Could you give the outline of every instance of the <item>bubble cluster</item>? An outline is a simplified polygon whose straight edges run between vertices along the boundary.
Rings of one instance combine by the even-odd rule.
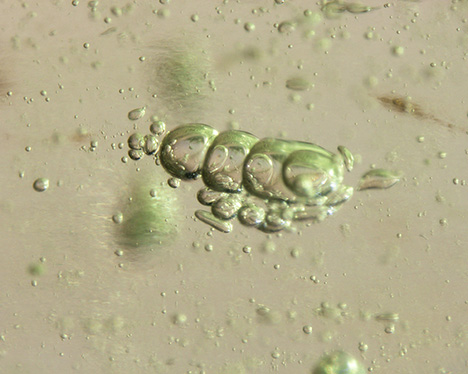
[[[160,144],[158,138],[152,134],[144,135],[138,133],[133,133],[128,139],[128,145],[130,149],[128,154],[131,159],[136,161],[140,159],[145,155],[153,155],[158,152]]]
[[[237,217],[242,225],[254,227],[265,232],[276,232],[291,227],[294,221],[307,221],[320,222],[337,211],[353,195],[354,189],[343,183],[344,173],[353,169],[354,158],[351,152],[344,146],[338,146],[338,154],[334,154],[315,144],[303,142],[270,138],[260,139],[250,133],[238,130],[231,130],[220,133],[212,127],[204,124],[194,123],[182,125],[167,133],[159,143],[155,135],[164,133],[165,124],[158,121],[149,126],[152,134],[144,136],[138,133],[132,134],[128,140],[130,158],[137,160],[145,155],[156,155],[158,161],[171,176],[167,182],[175,189],[181,181],[202,179],[205,185],[197,194],[198,201],[203,205],[210,207],[211,211],[197,210],[194,215],[203,222],[222,232],[230,232],[232,228],[231,220]],[[372,188],[387,188],[399,181],[401,174],[378,169],[365,174],[357,190]]]

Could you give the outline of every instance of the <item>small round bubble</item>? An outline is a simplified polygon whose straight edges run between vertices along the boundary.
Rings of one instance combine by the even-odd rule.
[[[261,228],[263,231],[268,232],[275,232],[280,231],[287,227],[291,224],[291,220],[287,219],[282,216],[281,212],[277,211],[271,211],[273,212],[268,212],[266,216],[263,224]]]
[[[244,29],[249,32],[254,31],[255,29],[255,24],[254,24],[250,22],[246,22],[244,25]]]
[[[135,150],[139,150],[143,148],[145,145],[145,138],[142,134],[138,133],[133,133],[128,139],[128,145],[131,149]]]
[[[303,332],[306,334],[311,334],[313,330],[312,326],[308,325],[304,325],[306,326],[303,326]]]
[[[178,178],[172,177],[174,178],[169,178],[167,184],[172,188],[178,188],[180,185],[181,180]]]
[[[45,178],[39,178],[34,181],[33,186],[34,190],[35,190],[38,192],[43,192],[47,190],[49,186],[49,180]]]
[[[220,219],[227,220],[234,218],[241,206],[241,201],[239,197],[235,195],[227,195],[229,196],[222,197],[214,203],[212,207],[212,211],[213,215]]]
[[[154,121],[150,126],[150,132],[155,135],[159,136],[163,134],[165,131],[166,130],[166,126],[165,122],[161,121]]]
[[[128,153],[129,156],[132,160],[137,161],[141,159],[144,155],[144,152],[141,150],[130,149]]]
[[[118,224],[122,223],[123,219],[123,214],[120,212],[117,213],[112,216],[112,218],[113,222],[117,224]]]
[[[265,213],[264,209],[253,204],[242,206],[238,212],[238,218],[241,223],[246,226],[255,226],[259,225],[263,221],[265,217]]]

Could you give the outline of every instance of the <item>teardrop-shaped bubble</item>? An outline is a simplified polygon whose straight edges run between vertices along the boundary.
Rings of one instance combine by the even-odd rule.
[[[203,170],[203,179],[206,185],[215,190],[227,192],[240,192],[242,189],[242,177],[244,161],[252,146],[258,142],[258,138],[251,134],[243,131],[232,130],[221,133],[216,137],[207,153]]]
[[[202,172],[203,164],[206,153],[218,132],[211,127],[203,124],[186,124],[168,133],[164,138],[161,144],[160,158],[161,164],[165,170],[175,177],[185,180],[200,178]]]
[[[128,119],[132,120],[133,121],[137,120],[141,118],[145,115],[146,111],[146,107],[141,107],[143,108],[138,108],[131,110],[128,114]]]
[[[357,190],[360,191],[368,189],[386,189],[391,187],[400,181],[402,177],[402,173],[398,171],[394,171],[383,169],[374,169],[365,173],[361,178],[358,185]]]

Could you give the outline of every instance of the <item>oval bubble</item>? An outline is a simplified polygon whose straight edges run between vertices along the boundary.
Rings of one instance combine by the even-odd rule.
[[[144,154],[143,150],[139,149],[140,150],[130,149],[128,152],[129,157],[133,160],[136,161],[140,160],[144,155]]]
[[[144,137],[142,134],[138,133],[133,133],[135,134],[130,135],[127,142],[130,149],[135,150],[139,150],[143,148],[145,143]]]
[[[196,179],[201,176],[204,159],[207,151],[213,140],[219,132],[209,126],[202,124],[186,124],[168,133],[161,143],[160,159],[161,163],[165,170],[175,177],[185,180]]]
[[[146,155],[152,155],[156,153],[158,151],[159,147],[159,142],[157,138],[153,135],[148,135],[144,136],[144,141],[143,150]]]
[[[258,138],[249,133],[242,131],[233,130],[221,133],[216,137],[207,153],[203,169],[203,179],[206,185],[214,190],[226,192],[240,192],[242,189],[242,177],[244,161],[252,146],[258,142]]]

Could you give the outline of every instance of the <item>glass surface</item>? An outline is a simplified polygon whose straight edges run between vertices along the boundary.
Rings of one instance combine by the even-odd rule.
[[[0,373],[318,373],[335,364],[334,373],[462,373],[468,371],[468,293],[467,289],[468,135],[468,2],[464,0],[325,1],[287,0],[249,1],[181,0],[139,1],[25,1],[7,0],[0,3],[2,57],[0,71],[2,155],[1,159],[0,230],[3,259],[0,265]],[[307,163],[310,159],[301,154],[288,170],[274,174],[270,156],[259,156],[248,165],[263,184],[308,170],[316,172],[280,188],[296,187],[298,192],[269,202],[244,194],[240,204],[229,190],[203,198],[227,197],[217,208],[226,209],[249,203],[282,212],[268,227],[259,229],[219,218],[211,227],[197,210],[211,211],[197,201],[197,192],[204,187],[203,179],[181,181],[165,171],[153,154],[171,130],[188,123],[209,125],[218,131],[243,130],[260,139],[271,138],[312,143],[344,159],[329,156],[324,173]],[[362,175],[375,168],[396,172],[402,179],[391,188],[356,190]],[[294,220],[281,231],[270,230],[294,208],[296,194],[315,207],[310,220]],[[228,160],[228,150],[238,167],[256,139],[243,149],[220,146],[210,154],[213,170]],[[191,139],[178,157],[195,152],[185,163],[205,161],[203,138]],[[353,171],[344,171],[343,185],[355,187],[353,196],[330,171],[350,166],[349,150],[354,156]],[[325,186],[317,196],[309,193],[310,187]],[[239,176],[232,168],[223,178]],[[391,179],[371,183],[391,184]],[[197,175],[194,165],[189,179]]]

